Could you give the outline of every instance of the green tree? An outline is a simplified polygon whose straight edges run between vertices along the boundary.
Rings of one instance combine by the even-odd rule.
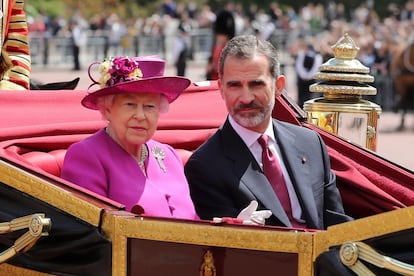
[[[288,0],[263,0],[259,1],[243,0],[207,0],[207,3],[216,11],[223,8],[225,4],[230,2],[235,3],[242,4],[244,8],[247,8],[253,3],[257,5],[260,8],[267,10],[272,2],[276,2],[283,7],[291,6],[297,11],[302,7],[308,4],[308,3],[328,5],[328,3],[332,1],[338,3],[344,3],[348,16],[362,3],[367,2],[366,0],[349,0],[345,1],[331,0],[298,0],[294,1]],[[382,19],[387,13],[387,7],[391,2],[401,6],[405,4],[408,0],[372,0],[374,4],[374,9]]]
[[[125,19],[138,16],[143,17],[148,16],[156,12],[158,12],[164,0],[103,0],[101,1],[91,0],[26,0],[26,10],[28,14],[35,14],[42,11],[51,16],[59,16],[70,17],[76,10],[80,10],[87,19],[92,15],[98,13],[102,14],[106,13],[115,12]],[[300,8],[311,2],[315,4],[323,4],[326,6],[331,0],[298,0],[294,1],[288,0],[262,0],[253,2],[260,7],[267,10],[272,2],[277,2],[283,7],[290,5],[298,11]],[[251,0],[193,0],[200,7],[205,4],[210,5],[214,11],[218,11],[224,7],[226,3],[230,2],[240,4],[247,8],[252,2]],[[390,2],[389,0],[372,0],[374,4],[374,9],[382,19],[387,14],[387,8]],[[345,6],[348,17],[361,3],[366,2],[366,0],[352,0],[342,1],[334,0],[334,2],[342,2]],[[400,6],[405,4],[408,0],[393,0],[392,2]],[[189,0],[174,0],[178,3],[186,4]]]

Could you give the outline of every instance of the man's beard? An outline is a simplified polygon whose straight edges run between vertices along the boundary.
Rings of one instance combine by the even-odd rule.
[[[250,128],[255,127],[262,123],[266,119],[271,116],[271,115],[275,102],[273,99],[268,106],[263,106],[256,102],[252,102],[248,104],[241,104],[237,106],[233,109],[232,116],[235,121],[242,126],[246,128]],[[240,114],[238,111],[246,108],[256,109],[258,111],[248,114]]]

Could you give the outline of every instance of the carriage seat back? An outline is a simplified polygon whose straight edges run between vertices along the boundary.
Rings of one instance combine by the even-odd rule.
[[[60,176],[63,163],[65,154],[66,154],[66,149],[59,149],[57,150],[53,150],[48,152],[38,151],[32,151],[22,154],[22,157],[31,164],[38,168],[39,168],[51,174],[56,176]]]

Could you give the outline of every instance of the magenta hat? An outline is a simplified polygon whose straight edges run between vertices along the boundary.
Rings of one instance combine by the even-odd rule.
[[[139,57],[128,57],[120,56],[101,62],[95,62],[90,65],[88,69],[89,76],[93,83],[89,86],[88,90],[94,85],[98,84],[102,88],[95,91],[89,92],[81,101],[82,105],[90,109],[98,110],[97,99],[103,96],[125,93],[159,93],[164,95],[171,104],[192,82],[188,79],[183,77],[173,76],[164,76],[166,63],[165,61],[155,56]],[[99,65],[99,71],[101,75],[98,82],[91,76],[91,70],[94,65]]]

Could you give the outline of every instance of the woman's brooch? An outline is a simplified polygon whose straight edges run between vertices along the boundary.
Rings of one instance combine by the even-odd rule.
[[[161,169],[165,172],[166,172],[166,168],[164,163],[163,160],[165,157],[166,156],[165,153],[162,148],[156,146],[152,148],[152,152],[155,158],[156,158],[159,165]]]

